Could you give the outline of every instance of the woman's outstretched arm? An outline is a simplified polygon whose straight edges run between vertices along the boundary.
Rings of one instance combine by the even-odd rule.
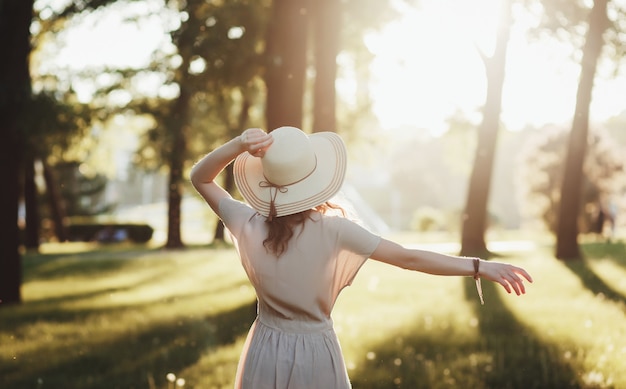
[[[474,258],[448,255],[430,251],[406,248],[392,241],[382,238],[379,244],[370,257],[373,259],[403,268],[436,275],[475,276]],[[479,277],[501,284],[509,294],[513,291],[518,295],[526,293],[523,278],[532,283],[532,278],[524,269],[509,264],[493,261],[487,261],[479,260]]]
[[[215,179],[225,167],[229,164],[240,154],[244,152],[248,152],[254,156],[258,157],[262,157],[267,149],[273,142],[272,136],[257,128],[251,128],[209,153],[194,165],[191,171],[190,178],[194,187],[217,214],[219,203],[222,198],[231,196],[220,185],[215,182]]]

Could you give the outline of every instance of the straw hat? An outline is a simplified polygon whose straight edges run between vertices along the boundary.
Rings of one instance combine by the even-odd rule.
[[[246,153],[239,154],[234,163],[234,174],[235,182],[244,199],[259,213],[270,218],[284,216],[307,210],[322,204],[332,198],[342,186],[346,170],[346,148],[341,138],[334,132],[320,132],[308,135],[296,127],[280,127],[270,133],[273,137],[273,142],[261,159]]]

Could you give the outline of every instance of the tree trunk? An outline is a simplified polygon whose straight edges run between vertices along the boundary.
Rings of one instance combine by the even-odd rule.
[[[16,121],[5,116],[7,112],[4,101],[0,110],[2,114],[2,139],[0,143],[0,178],[3,183],[3,188],[0,192],[0,206],[2,210],[0,214],[0,220],[2,235],[0,242],[0,259],[1,263],[0,278],[0,307],[6,304],[21,302],[21,289],[22,275],[21,256],[19,251],[20,241],[18,226],[19,176],[19,167],[21,159],[21,149],[18,139]],[[0,24],[5,22],[1,19]]]
[[[577,93],[575,110],[564,169],[564,176],[562,184],[558,216],[557,228],[556,257],[563,260],[573,260],[581,258],[577,239],[578,235],[578,217],[580,213],[580,203],[582,187],[582,173],[586,150],[589,122],[589,110],[597,64],[603,45],[603,34],[608,26],[607,9],[607,0],[595,0],[589,16],[589,27],[583,52],[581,71]]]
[[[24,240],[24,244],[27,249],[38,250],[40,237],[40,216],[37,192],[35,181],[35,161],[31,158],[26,158],[23,171],[24,184],[23,186],[24,190],[23,194],[25,207],[25,217]]]
[[[314,21],[315,75],[313,118],[313,131],[336,131],[336,96],[335,85],[337,69],[336,59],[339,49],[339,35],[341,14],[339,0],[318,0],[313,2],[314,12]]]
[[[53,171],[47,163],[43,162],[43,175],[46,188],[48,204],[52,220],[55,234],[59,242],[64,242],[69,241],[69,235],[65,221],[67,217],[64,202],[59,190],[59,187]]]
[[[308,12],[309,14],[308,0],[274,0],[271,21],[268,25],[266,55],[267,66],[265,80],[267,88],[267,96],[266,113],[267,127],[270,131],[278,127],[287,125],[301,128],[303,119],[303,105],[304,85],[306,66]]]
[[[175,106],[172,118],[169,122],[169,129],[172,141],[172,147],[169,166],[170,167],[168,191],[168,230],[166,248],[179,248],[184,247],[181,235],[181,209],[183,186],[183,179],[184,157],[186,153],[186,133],[185,129],[187,125],[190,94],[185,83],[180,83],[180,95],[175,103]]]
[[[0,241],[0,307],[10,304],[20,303],[22,299],[21,293],[22,273],[18,224],[18,210],[20,174],[20,165],[23,147],[19,116],[28,102],[31,92],[29,68],[30,45],[29,40],[33,6],[33,0],[4,0],[0,8],[0,51],[3,55],[0,66],[0,179],[4,188],[0,191],[0,230],[2,234]]]
[[[485,240],[488,212],[488,202],[497,137],[499,128],[502,99],[502,93],[505,75],[506,56],[511,24],[511,0],[501,2],[502,9],[496,45],[493,56],[489,58],[483,56],[486,71],[487,83],[487,94],[483,112],[483,118],[479,130],[474,164],[470,179],[465,209],[462,222],[461,255],[472,256],[481,256],[488,253]]]

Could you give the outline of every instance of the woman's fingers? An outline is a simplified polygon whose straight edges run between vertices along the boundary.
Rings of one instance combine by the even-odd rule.
[[[495,266],[490,269],[495,271],[494,273],[488,272],[484,274],[487,278],[500,284],[509,293],[515,292],[518,296],[526,293],[524,282],[525,279],[532,283],[532,277],[523,269],[512,265],[494,262],[489,262]]]
[[[251,145],[251,149],[249,152],[253,155],[257,157],[263,157],[266,151],[273,142],[273,138],[270,134],[266,134],[262,137],[261,137],[255,142]]]
[[[273,142],[273,137],[261,129],[257,128],[250,128],[243,132],[240,139],[246,151],[253,155],[258,157],[262,157],[267,149]]]
[[[507,293],[511,293],[511,288],[509,284],[506,280],[507,279],[502,278],[497,281],[497,282],[501,284],[507,292]]]
[[[521,274],[527,280],[532,283],[533,281],[532,276],[523,269],[521,268],[517,268],[518,275],[519,274]]]
[[[504,277],[508,283],[510,285],[517,295],[523,294],[524,293],[524,289],[522,281],[514,272],[509,272],[511,273],[507,273]]]

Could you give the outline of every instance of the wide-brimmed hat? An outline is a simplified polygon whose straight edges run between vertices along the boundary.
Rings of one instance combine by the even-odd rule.
[[[280,127],[270,133],[273,137],[273,142],[261,159],[246,153],[239,154],[234,163],[234,174],[235,182],[244,199],[259,213],[270,218],[284,216],[307,210],[329,201],[340,189],[345,178],[347,154],[345,144],[337,134],[332,132],[319,132],[308,135],[296,127]]]

